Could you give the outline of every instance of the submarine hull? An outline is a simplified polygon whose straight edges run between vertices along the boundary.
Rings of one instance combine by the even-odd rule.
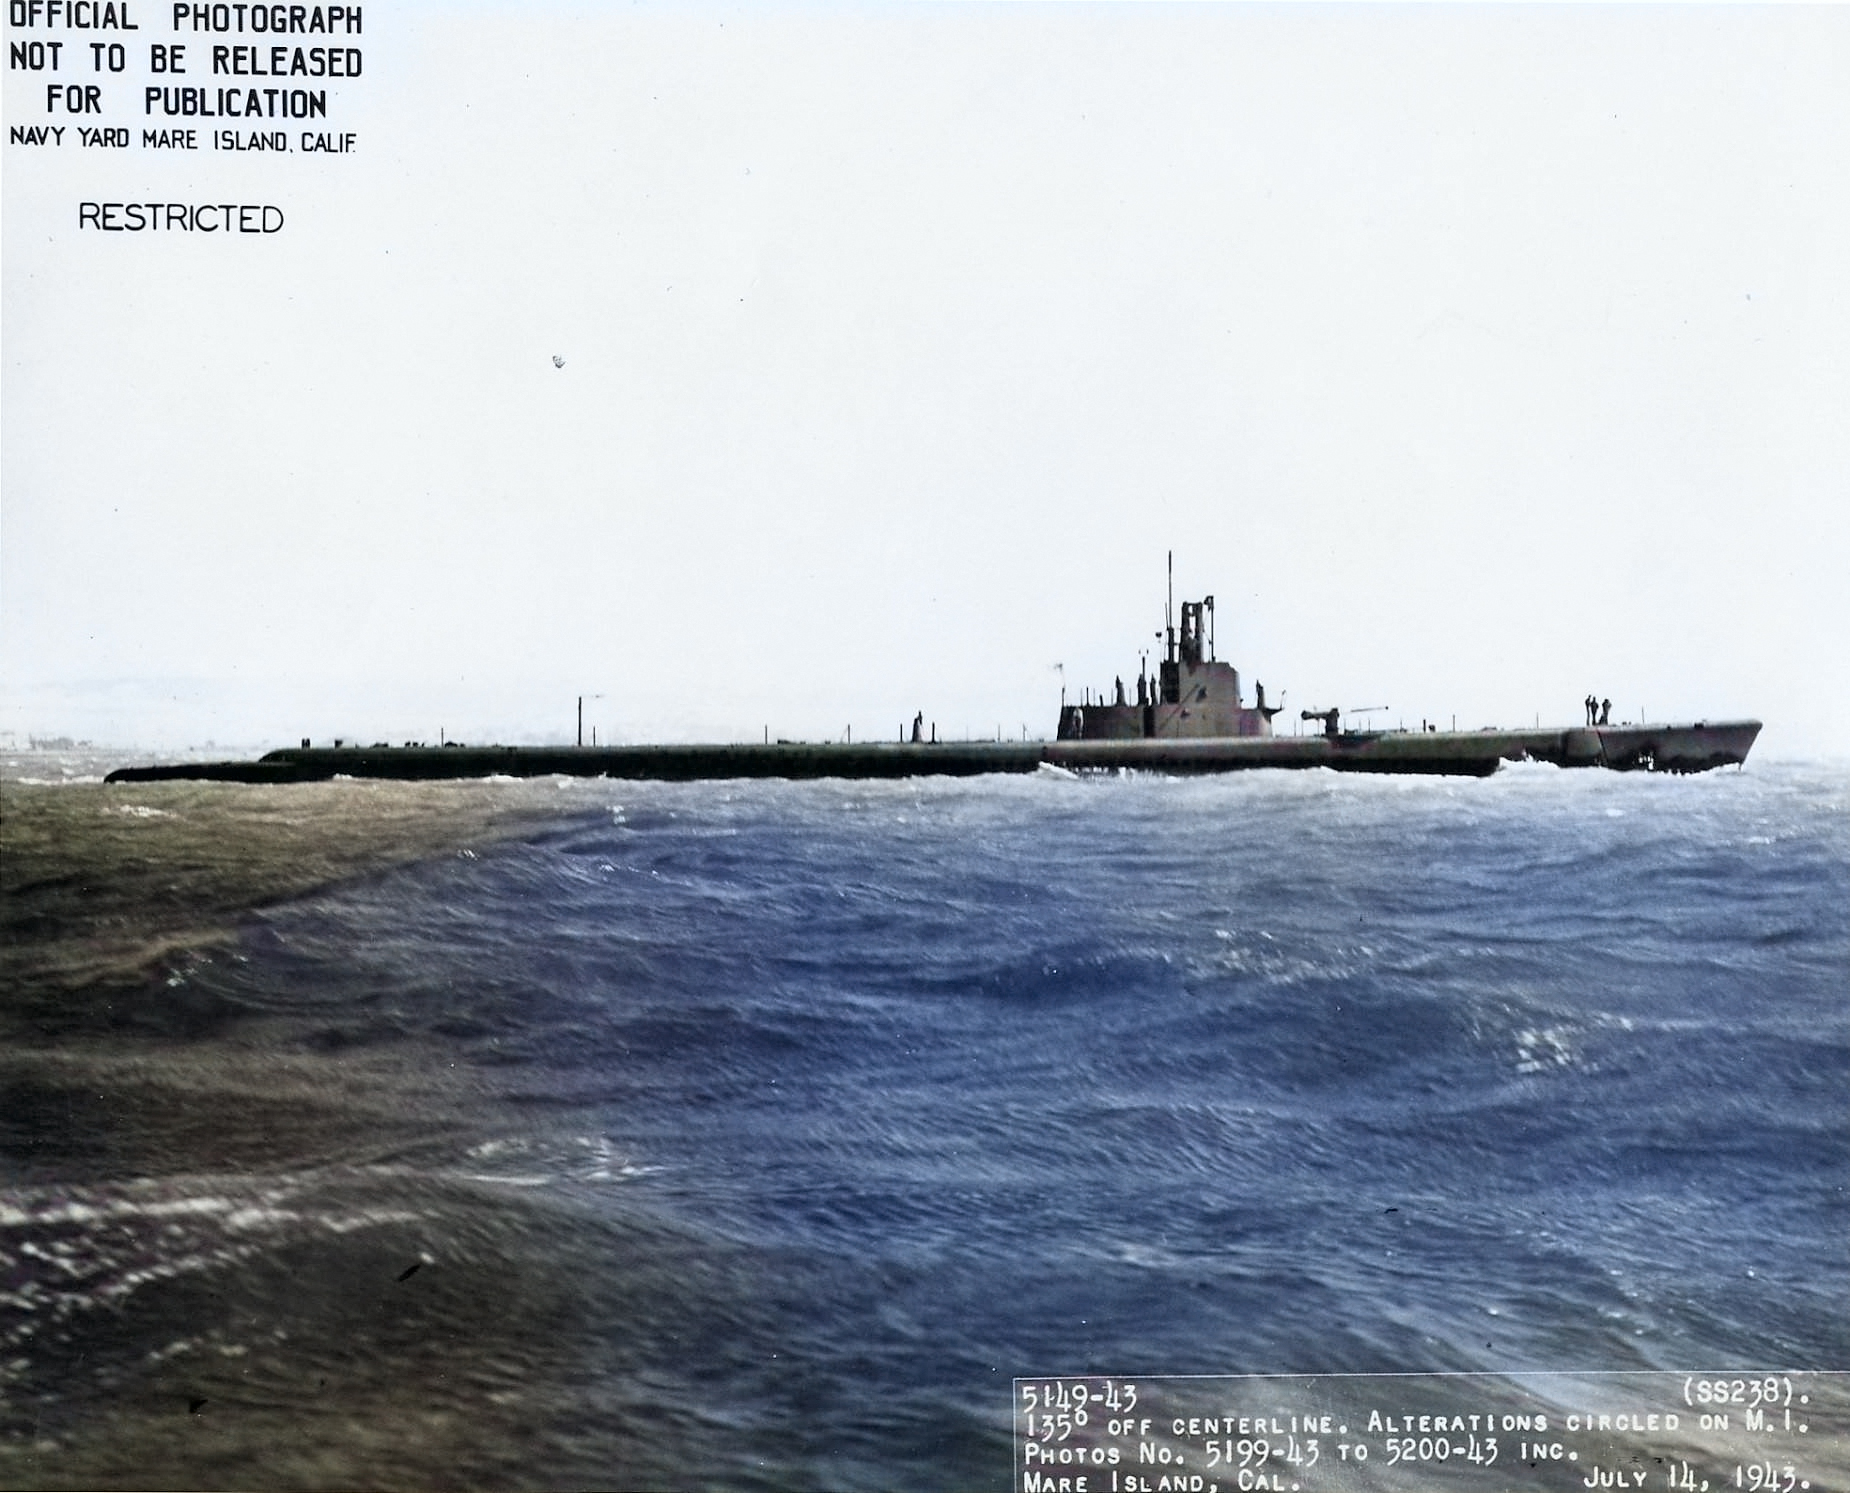
[[[1762,726],[1756,721],[1465,732],[1355,732],[1293,737],[1252,736],[945,743],[770,743],[599,747],[287,748],[254,761],[180,764],[118,769],[105,781],[127,783],[182,779],[264,784],[321,781],[339,777],[419,781],[552,775],[678,781],[733,779],[882,779],[1034,772],[1044,764],[1072,771],[1132,769],[1171,774],[1213,773],[1263,768],[1486,776],[1507,760],[1536,760],[1561,766],[1693,773],[1744,762]]]

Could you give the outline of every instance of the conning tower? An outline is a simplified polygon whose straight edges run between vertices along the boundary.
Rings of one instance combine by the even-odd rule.
[[[1249,707],[1242,702],[1240,675],[1233,665],[1214,657],[1214,597],[1181,603],[1179,629],[1173,599],[1173,560],[1171,555],[1170,599],[1165,614],[1164,655],[1153,676],[1140,664],[1134,702],[1129,699],[1120,676],[1110,698],[1086,691],[1078,704],[1062,702],[1057,738],[1096,740],[1143,738],[1270,737],[1277,706],[1267,706],[1263,684],[1258,687],[1256,703]]]

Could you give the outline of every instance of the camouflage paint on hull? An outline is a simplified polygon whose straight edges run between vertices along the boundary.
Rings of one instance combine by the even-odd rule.
[[[1538,760],[1566,767],[1692,772],[1744,762],[1760,730],[1759,721],[1479,732],[1352,732],[1329,735],[1056,740],[1052,742],[814,743],[570,747],[320,748],[278,750],[255,762],[196,763],[121,769],[108,775],[109,783],[199,779],[252,783],[320,782],[335,777],[428,780],[555,775],[679,781],[730,779],[873,779],[1033,772],[1044,764],[1073,771],[1129,769],[1175,774],[1212,773],[1261,768],[1336,770],[1400,774],[1489,775],[1505,760]]]

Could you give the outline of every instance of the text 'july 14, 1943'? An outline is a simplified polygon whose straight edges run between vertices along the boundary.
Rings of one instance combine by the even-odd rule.
[[[1360,1493],[1364,1490],[1561,1490],[1659,1490],[1663,1493],[1812,1493],[1850,1489],[1850,1372],[1662,1373],[1519,1373],[1459,1373],[1021,1378],[1014,1381],[1016,1493]]]

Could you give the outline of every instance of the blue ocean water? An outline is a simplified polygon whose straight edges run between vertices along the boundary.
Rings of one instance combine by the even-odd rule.
[[[1777,763],[1677,779],[1513,766],[1482,782],[1286,774],[841,783],[493,785],[550,805],[542,826],[247,911],[228,939],[179,948],[141,989],[109,992],[109,1022],[62,1030],[24,1059],[0,1218],[9,1480],[45,1483],[1007,1488],[1014,1375],[1850,1366],[1850,773]]]

